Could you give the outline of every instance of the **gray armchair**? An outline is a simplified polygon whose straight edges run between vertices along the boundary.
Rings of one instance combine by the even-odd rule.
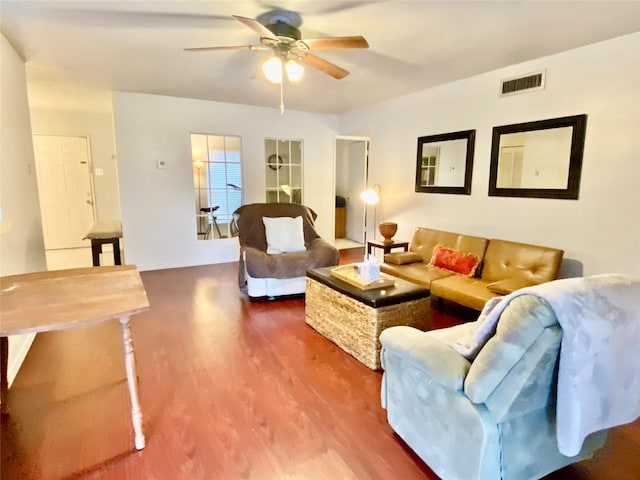
[[[563,455],[558,448],[556,425],[556,397],[559,353],[563,332],[551,306],[539,296],[521,295],[514,297],[502,312],[492,335],[473,360],[468,360],[442,339],[468,335],[473,323],[425,333],[409,327],[392,327],[381,333],[383,377],[381,397],[391,426],[397,433],[442,479],[449,480],[536,479],[564,466],[588,457],[605,443],[606,430],[588,435],[578,454],[570,457]]]
[[[314,222],[317,216],[313,210],[303,205],[278,203],[245,204],[233,212],[238,228],[240,247],[239,288],[250,297],[271,297],[304,293],[306,282],[306,271],[310,269],[337,265],[339,260],[339,252],[334,246],[321,238],[315,229]],[[280,217],[302,217],[302,223],[304,246],[302,250],[275,254],[267,253],[267,238],[263,217],[275,218]]]

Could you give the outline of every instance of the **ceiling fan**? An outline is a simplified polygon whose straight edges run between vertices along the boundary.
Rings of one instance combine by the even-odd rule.
[[[234,18],[250,28],[260,36],[260,45],[225,46],[185,48],[185,51],[194,51],[248,49],[254,51],[272,51],[273,55],[263,63],[263,70],[267,79],[275,83],[282,83],[283,66],[289,80],[294,81],[301,78],[303,69],[300,63],[318,70],[336,79],[341,79],[348,75],[348,71],[311,53],[311,51],[320,50],[355,48],[368,48],[369,46],[365,38],[361,36],[329,37],[303,40],[299,28],[302,23],[302,19],[298,13],[286,10],[278,9],[263,13],[255,19],[233,15]]]

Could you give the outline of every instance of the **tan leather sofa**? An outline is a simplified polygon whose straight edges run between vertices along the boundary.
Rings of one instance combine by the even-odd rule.
[[[432,297],[448,300],[479,311],[489,299],[501,295],[506,295],[522,287],[543,283],[556,279],[562,260],[564,251],[557,249],[496,239],[488,239],[456,233],[418,227],[415,231],[408,252],[397,252],[386,254],[381,269],[384,272],[430,288]],[[458,274],[430,265],[434,249],[438,244],[461,252],[475,255],[481,260],[472,277]]]

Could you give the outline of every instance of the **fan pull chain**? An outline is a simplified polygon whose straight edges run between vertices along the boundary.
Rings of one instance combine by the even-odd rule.
[[[284,109],[283,90],[284,78],[282,78],[280,82],[280,98],[281,102],[280,103],[280,112],[282,116],[284,113]]]

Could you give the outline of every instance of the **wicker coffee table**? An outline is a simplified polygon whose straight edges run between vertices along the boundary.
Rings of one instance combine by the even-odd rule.
[[[380,333],[388,327],[400,325],[412,326],[426,331],[430,327],[429,298],[430,290],[396,277],[394,286],[383,289],[369,290],[362,290],[331,275],[332,267],[308,270],[306,278],[305,320],[310,326],[371,369],[380,369]]]

